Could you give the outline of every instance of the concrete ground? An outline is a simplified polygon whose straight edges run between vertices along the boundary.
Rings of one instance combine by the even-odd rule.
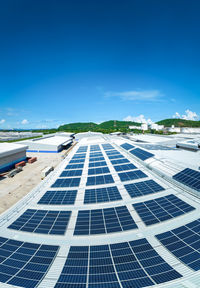
[[[41,171],[48,166],[53,166],[54,168],[62,161],[62,157],[67,153],[64,149],[61,153],[27,153],[27,157],[37,157],[37,161],[31,164],[27,163],[23,168],[23,171],[18,173],[12,178],[4,177],[0,177],[0,214],[9,208],[17,202],[24,196],[33,189],[36,185],[40,183],[41,179]]]

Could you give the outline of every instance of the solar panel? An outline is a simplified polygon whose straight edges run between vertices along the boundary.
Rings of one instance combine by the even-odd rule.
[[[88,170],[88,175],[101,174],[110,173],[110,171],[108,167],[100,167],[96,168],[92,168]]]
[[[61,179],[57,179],[53,185],[51,186],[52,188],[63,187],[78,187],[80,183],[80,179],[82,178],[67,178],[63,179],[59,178]]]
[[[109,155],[121,155],[121,153],[119,151],[115,150],[110,150],[106,151],[106,154]]]
[[[73,169],[78,169],[83,168],[84,164],[75,164],[71,165],[68,165],[64,168],[68,170]]]
[[[74,154],[74,155],[72,159],[74,159],[85,158],[86,157],[86,153],[82,154]]]
[[[84,246],[71,246],[69,251],[68,256],[60,276],[54,288],[62,288],[66,287],[75,288],[121,288],[137,288],[151,286],[180,278],[182,275],[175,270],[169,265],[165,261],[153,248],[146,239],[134,240],[136,241],[125,242],[108,245]],[[147,255],[147,259],[145,259],[145,255]]]
[[[89,159],[90,163],[92,162],[101,161],[105,161],[105,158],[103,157],[94,157],[96,158],[91,158]]]
[[[60,175],[59,177],[66,177],[81,176],[82,174],[82,170],[64,170]]]
[[[110,144],[109,143],[107,144],[102,144],[103,149],[106,150],[110,150],[115,148]]]
[[[172,194],[166,196],[152,200],[147,201],[133,204],[133,206],[141,218],[147,226],[171,219],[179,216],[189,212],[195,209],[195,208],[180,199],[174,195]]]
[[[117,172],[129,170],[136,169],[137,167],[131,163],[129,164],[127,164],[114,166],[115,171]]]
[[[135,146],[132,145],[128,143],[124,143],[124,144],[119,145],[126,150],[129,150],[134,148]]]
[[[100,176],[92,176],[87,178],[87,181],[86,186],[95,185],[99,185],[103,184],[114,183],[114,181],[112,175],[108,174]]]
[[[90,168],[95,167],[107,166],[107,163],[105,161],[101,161],[99,162],[91,162],[89,163],[89,167],[92,167]]]
[[[127,159],[125,158],[121,158],[123,159],[111,160],[112,165],[113,164],[114,165],[126,163],[130,163],[131,162]]]
[[[86,189],[85,192],[84,204],[97,203],[114,201],[121,200],[122,198],[117,187],[115,186],[111,187],[108,187],[92,189]]]
[[[198,191],[200,191],[200,172],[197,171],[189,168],[187,168],[174,175],[173,178],[179,182],[180,182],[189,187]]]
[[[119,155],[109,155],[108,157],[110,160],[115,159],[122,158],[126,158],[121,154]]]
[[[79,211],[75,228],[74,235],[90,235],[99,234],[110,233],[129,230],[138,228],[130,214],[126,206],[120,206],[120,207],[100,209],[90,210],[85,210]]]
[[[127,191],[132,198],[137,197],[154,193],[159,192],[164,190],[165,189],[153,180],[148,180],[146,181],[145,181],[129,184],[124,185]]]
[[[192,269],[196,271],[200,270],[200,219],[198,219],[186,225],[172,230],[167,232],[156,235],[157,239],[176,257],[182,262],[188,266]]]
[[[38,202],[38,204],[58,205],[73,205],[75,202],[76,197],[77,193],[77,190],[68,190],[62,191],[64,190],[57,191],[51,190],[53,191],[47,191]]]
[[[47,245],[36,244],[32,243],[13,240],[1,237],[0,240],[1,244],[0,251],[0,257],[1,261],[0,268],[0,282],[10,284],[13,288],[13,285],[24,287],[33,288],[37,287],[48,271],[58,251],[59,246]]]
[[[120,179],[122,182],[127,181],[134,180],[136,179],[148,177],[147,175],[140,170],[134,170],[136,171],[131,171],[119,173],[118,174],[120,178]]]
[[[29,232],[47,234],[53,234],[64,235],[65,232],[71,215],[71,211],[57,211],[45,210],[27,209],[21,216],[10,225],[9,224],[8,228],[16,230],[24,231]]]
[[[77,153],[87,152],[88,146],[80,146],[76,152]]]
[[[98,145],[91,145],[90,148],[90,152],[93,151],[100,151],[100,146]]]
[[[104,155],[100,152],[98,153],[90,153],[89,157],[92,158],[98,157],[102,157]]]
[[[132,150],[129,152],[138,158],[144,161],[145,160],[154,156],[155,155],[151,153],[146,151],[139,148],[137,148]]]

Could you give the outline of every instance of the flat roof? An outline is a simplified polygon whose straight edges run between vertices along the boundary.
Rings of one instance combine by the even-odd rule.
[[[27,149],[28,147],[27,145],[12,143],[2,142],[4,143],[0,143],[0,157],[8,155],[22,151]]]
[[[52,137],[41,138],[43,139],[34,140],[35,143],[50,145],[61,145],[70,140],[72,139],[70,137],[56,136],[50,136]]]

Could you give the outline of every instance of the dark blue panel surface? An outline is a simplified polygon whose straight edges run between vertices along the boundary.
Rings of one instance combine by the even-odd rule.
[[[118,174],[120,178],[120,179],[122,182],[127,181],[134,180],[136,179],[148,177],[147,175],[140,170],[136,170],[134,171],[119,173]]]
[[[189,187],[198,191],[200,191],[200,172],[189,168],[187,168],[182,171],[174,175],[173,178],[178,181]]]
[[[150,158],[154,156],[155,155],[151,153],[139,148],[137,148],[132,150],[129,152],[138,158],[144,161],[145,160]]]
[[[84,204],[95,203],[107,202],[112,201],[121,200],[122,198],[117,187],[115,185],[114,187],[110,187],[91,189],[86,189],[85,192]]]
[[[73,205],[75,202],[76,197],[77,193],[77,190],[73,190],[63,191],[64,190],[57,191],[53,190],[51,191],[47,191],[39,201],[38,204],[58,205]]]
[[[164,190],[165,189],[153,180],[148,180],[146,181],[145,181],[129,184],[124,185],[127,191],[132,198],[141,196],[154,193],[159,192]]]

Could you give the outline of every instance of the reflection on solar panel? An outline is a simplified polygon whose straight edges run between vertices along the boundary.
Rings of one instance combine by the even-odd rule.
[[[108,167],[102,167],[98,168],[92,168],[88,170],[88,175],[101,174],[110,173],[110,171]]]
[[[128,143],[124,143],[124,144],[119,145],[126,150],[129,150],[134,148],[135,146],[132,145]]]
[[[66,177],[81,176],[82,174],[82,170],[64,170],[60,175],[59,177]]]
[[[38,204],[58,205],[71,205],[75,203],[76,196],[77,194],[77,190],[71,190],[65,191],[59,190],[61,191],[57,191],[51,190],[53,191],[47,191],[39,201]]]
[[[83,168],[84,164],[82,163],[80,164],[68,165],[64,168],[68,170],[73,169],[78,169]]]
[[[120,206],[120,207],[100,209],[90,210],[85,210],[79,211],[75,228],[74,235],[89,235],[106,233],[110,233],[129,230],[138,228],[130,214],[126,206]]]
[[[171,219],[189,212],[195,209],[195,208],[191,206],[174,195],[172,194],[164,197],[159,198],[139,203],[133,204],[133,206],[139,215],[146,225],[150,225],[164,221]]]
[[[85,152],[84,154],[74,154],[73,158],[71,159],[74,159],[85,158],[86,156]]]
[[[115,186],[113,187],[109,187],[93,189],[86,189],[85,192],[84,204],[97,203],[114,201],[121,200],[122,198],[117,187]]]
[[[145,160],[149,158],[154,156],[155,155],[151,153],[146,151],[139,148],[137,148],[130,151],[130,153],[134,155],[138,158],[144,161]]]
[[[123,182],[124,181],[128,181],[137,179],[141,178],[148,177],[147,175],[140,170],[137,170],[133,171],[126,172],[120,173],[118,173],[119,176],[121,181]]]
[[[156,236],[161,243],[176,257],[185,264],[191,268],[196,271],[200,269],[200,219],[197,220],[192,222],[186,225],[167,232],[156,235]]]
[[[130,161],[128,159],[124,158],[123,159],[113,160],[111,160],[111,163],[114,165],[126,163],[130,163]]]
[[[103,149],[106,150],[114,149],[114,147],[110,144],[106,143],[108,144],[102,144]]]
[[[137,288],[149,286],[162,283],[182,277],[183,276],[164,261],[148,242],[146,239],[132,241],[108,245],[86,246],[71,246],[63,269],[56,285],[55,288],[73,287],[82,288],[90,287],[91,288]],[[118,278],[121,283],[121,287],[118,281]]]
[[[89,167],[96,167],[107,166],[107,163],[105,161],[101,161],[99,162],[95,162],[89,163]]]
[[[174,175],[173,178],[178,181],[189,187],[198,191],[200,191],[200,172],[194,170],[189,168],[187,168],[182,171]]]
[[[5,238],[0,237],[0,257],[1,261],[0,268],[0,282],[6,283],[12,285],[23,287],[34,288],[39,284],[46,274],[54,259],[60,246],[47,245],[43,245],[26,242],[23,242]]]
[[[111,160],[112,159],[124,158],[125,157],[121,154],[119,155],[111,155],[107,157]]]
[[[59,234],[61,235],[65,233],[71,214],[71,211],[53,211],[43,210],[27,209],[18,219],[11,224],[8,228],[22,231],[38,233],[49,234]]]
[[[112,175],[108,174],[109,175],[105,174],[107,175],[97,176],[88,177],[87,180],[86,186],[95,185],[99,185],[103,184],[114,183],[114,181]]]
[[[65,179],[57,179],[53,185],[51,186],[52,188],[63,187],[78,187],[80,183],[80,178],[67,178]]]
[[[72,164],[75,163],[73,164],[78,163],[84,163],[85,161],[85,159],[81,159],[83,158],[79,159],[72,160],[68,163]]]
[[[145,195],[154,193],[159,192],[164,190],[164,188],[162,187],[153,180],[148,180],[146,181],[145,181],[129,184],[124,185],[127,191],[132,198]]]
[[[90,160],[88,161],[93,162],[99,161],[103,161],[106,159],[103,157],[97,157],[95,158],[90,158]]]
[[[137,167],[131,163],[129,164],[120,165],[114,166],[114,167],[117,172],[122,171],[136,169]]]

